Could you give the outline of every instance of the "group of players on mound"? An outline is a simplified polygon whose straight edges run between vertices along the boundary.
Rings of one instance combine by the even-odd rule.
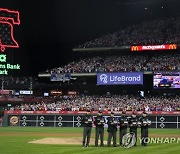
[[[113,138],[113,147],[117,146],[116,139],[117,141],[117,132],[118,128],[117,128],[119,125],[119,146],[126,146],[128,142],[124,142],[128,139],[128,135],[132,137],[128,140],[130,140],[128,144],[132,144],[132,146],[136,146],[137,136],[137,128],[141,126],[141,145],[143,146],[147,146],[148,134],[148,128],[151,123],[151,122],[147,117],[147,113],[143,112],[141,117],[138,119],[136,116],[135,112],[132,113],[131,117],[127,117],[125,111],[123,111],[121,116],[119,118],[115,117],[114,111],[113,113],[112,111],[109,117],[108,116],[107,121],[106,121],[102,114],[102,111],[99,111],[97,116],[94,119],[89,110],[87,110],[87,113],[83,116],[82,123],[84,127],[83,134],[83,141],[82,146],[85,147],[89,147],[91,132],[93,124],[95,125],[95,147],[98,147],[98,141],[100,136],[100,146],[103,147],[104,145],[104,125],[107,124],[108,126],[107,130],[108,134],[107,146],[110,147],[111,145],[111,141]],[[127,134],[127,130],[128,126],[130,128],[130,132],[128,133]]]

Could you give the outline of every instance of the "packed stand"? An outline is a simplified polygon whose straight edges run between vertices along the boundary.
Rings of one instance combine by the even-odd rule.
[[[153,45],[157,44],[176,43],[180,43],[180,17],[178,18],[158,19],[150,21],[146,21],[141,24],[137,25],[133,25],[114,33],[113,34],[109,33],[100,37],[95,39],[95,40],[90,41],[78,46],[78,48],[85,48],[106,47],[111,47],[124,46],[128,46],[136,44],[141,45]]]
[[[119,56],[101,57],[87,58],[83,59],[78,62],[76,62],[74,61],[68,64],[63,67],[56,68],[51,70],[51,74],[55,73],[59,74],[64,73],[85,73],[104,72],[109,72],[128,71],[140,71],[144,69],[144,65],[146,62],[148,58],[148,56],[144,56],[140,55],[142,56]]]
[[[165,71],[169,70],[169,71],[173,70],[171,71],[178,70],[179,72],[180,68],[180,54],[176,54],[178,53],[174,54],[160,54],[152,56],[146,64],[146,70],[153,71]]]
[[[97,57],[81,59],[82,60],[74,62],[76,61],[71,62],[63,67],[54,68],[48,72],[52,74],[73,73],[91,73],[106,72],[110,72],[131,71],[169,71],[180,70],[180,54],[178,53],[171,54],[163,53],[165,54],[160,53],[162,54],[146,55],[127,55],[123,56],[123,55],[119,56]]]
[[[180,96],[172,97],[156,97],[158,96],[141,98],[132,96],[124,95],[114,95],[110,97],[104,96],[74,96],[76,97],[64,96],[61,99],[61,100],[53,102],[39,102],[32,104],[23,104],[14,106],[8,109],[11,110],[32,111],[84,111],[88,109],[95,111],[101,110],[106,111],[124,111],[122,110],[131,111],[133,110],[140,111],[180,111]]]

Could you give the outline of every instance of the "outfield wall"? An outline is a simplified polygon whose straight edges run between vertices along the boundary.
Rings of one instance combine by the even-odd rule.
[[[5,111],[4,120],[4,126],[24,126],[47,127],[82,127],[81,121],[82,119],[83,114],[85,114],[85,112],[80,112],[60,111],[62,112],[56,111]],[[180,127],[180,112],[148,112],[148,116],[149,118],[152,122],[151,128],[174,128],[179,129]],[[104,116],[106,120],[110,113],[109,112],[105,112],[104,111],[103,116]],[[120,117],[121,112],[114,112],[116,113],[116,117]],[[142,112],[137,112],[137,117],[141,117]],[[97,112],[92,112],[93,116],[97,116]],[[130,116],[131,112],[127,112],[127,116]],[[107,127],[107,126],[108,125],[104,126]]]

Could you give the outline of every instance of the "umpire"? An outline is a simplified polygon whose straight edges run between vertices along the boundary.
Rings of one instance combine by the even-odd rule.
[[[95,134],[95,144],[96,148],[98,145],[99,135],[100,137],[100,142],[101,140],[100,146],[104,146],[103,139],[104,141],[104,126],[105,120],[103,116],[102,115],[102,111],[100,111],[99,110],[98,115],[95,119],[94,123],[96,127]]]
[[[111,144],[111,140],[113,137],[113,146],[116,147],[116,141],[117,127],[118,122],[116,118],[114,116],[114,112],[111,112],[111,113],[110,117],[107,118],[108,122],[107,121],[108,126],[108,130],[107,128],[108,134],[108,143],[107,144],[109,148]]]
[[[142,115],[142,118],[141,116],[139,120],[141,124],[141,145],[143,146],[147,146],[148,136],[148,128],[151,123],[151,121],[149,121],[147,117],[147,113],[144,111]]]
[[[134,146],[136,146],[137,138],[137,134],[138,122],[135,112],[133,112],[132,115],[129,120],[130,133],[135,135],[135,139],[136,139]]]
[[[91,115],[90,114],[90,110],[87,110],[87,112],[85,116],[83,117],[82,121],[83,127],[84,125],[83,136],[83,144],[82,142],[83,145],[81,146],[85,147],[89,147],[91,132],[93,119]],[[87,138],[87,142],[86,140]]]
[[[124,111],[123,110],[121,117],[119,119],[120,130],[119,128],[120,132],[119,134],[120,134],[119,138],[120,136],[119,141],[119,145],[122,146],[122,139],[125,134],[127,134],[128,120],[126,116],[126,112]]]

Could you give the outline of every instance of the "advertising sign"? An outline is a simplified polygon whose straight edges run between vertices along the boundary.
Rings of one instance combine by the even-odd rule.
[[[33,93],[33,91],[25,90],[20,90],[19,94],[20,93],[22,95],[32,95]]]
[[[141,51],[156,50],[176,50],[177,48],[177,44],[167,44],[165,45],[148,45],[144,46],[146,45],[142,46],[131,46],[130,50],[134,52]]]
[[[9,63],[7,59],[7,55],[5,54],[0,54],[0,75],[8,75],[9,74],[9,70],[20,70],[21,68],[20,64],[13,64]]]
[[[121,72],[123,73],[98,73],[97,76],[97,85],[130,85],[143,84],[143,73],[141,72],[125,72],[127,73]]]

